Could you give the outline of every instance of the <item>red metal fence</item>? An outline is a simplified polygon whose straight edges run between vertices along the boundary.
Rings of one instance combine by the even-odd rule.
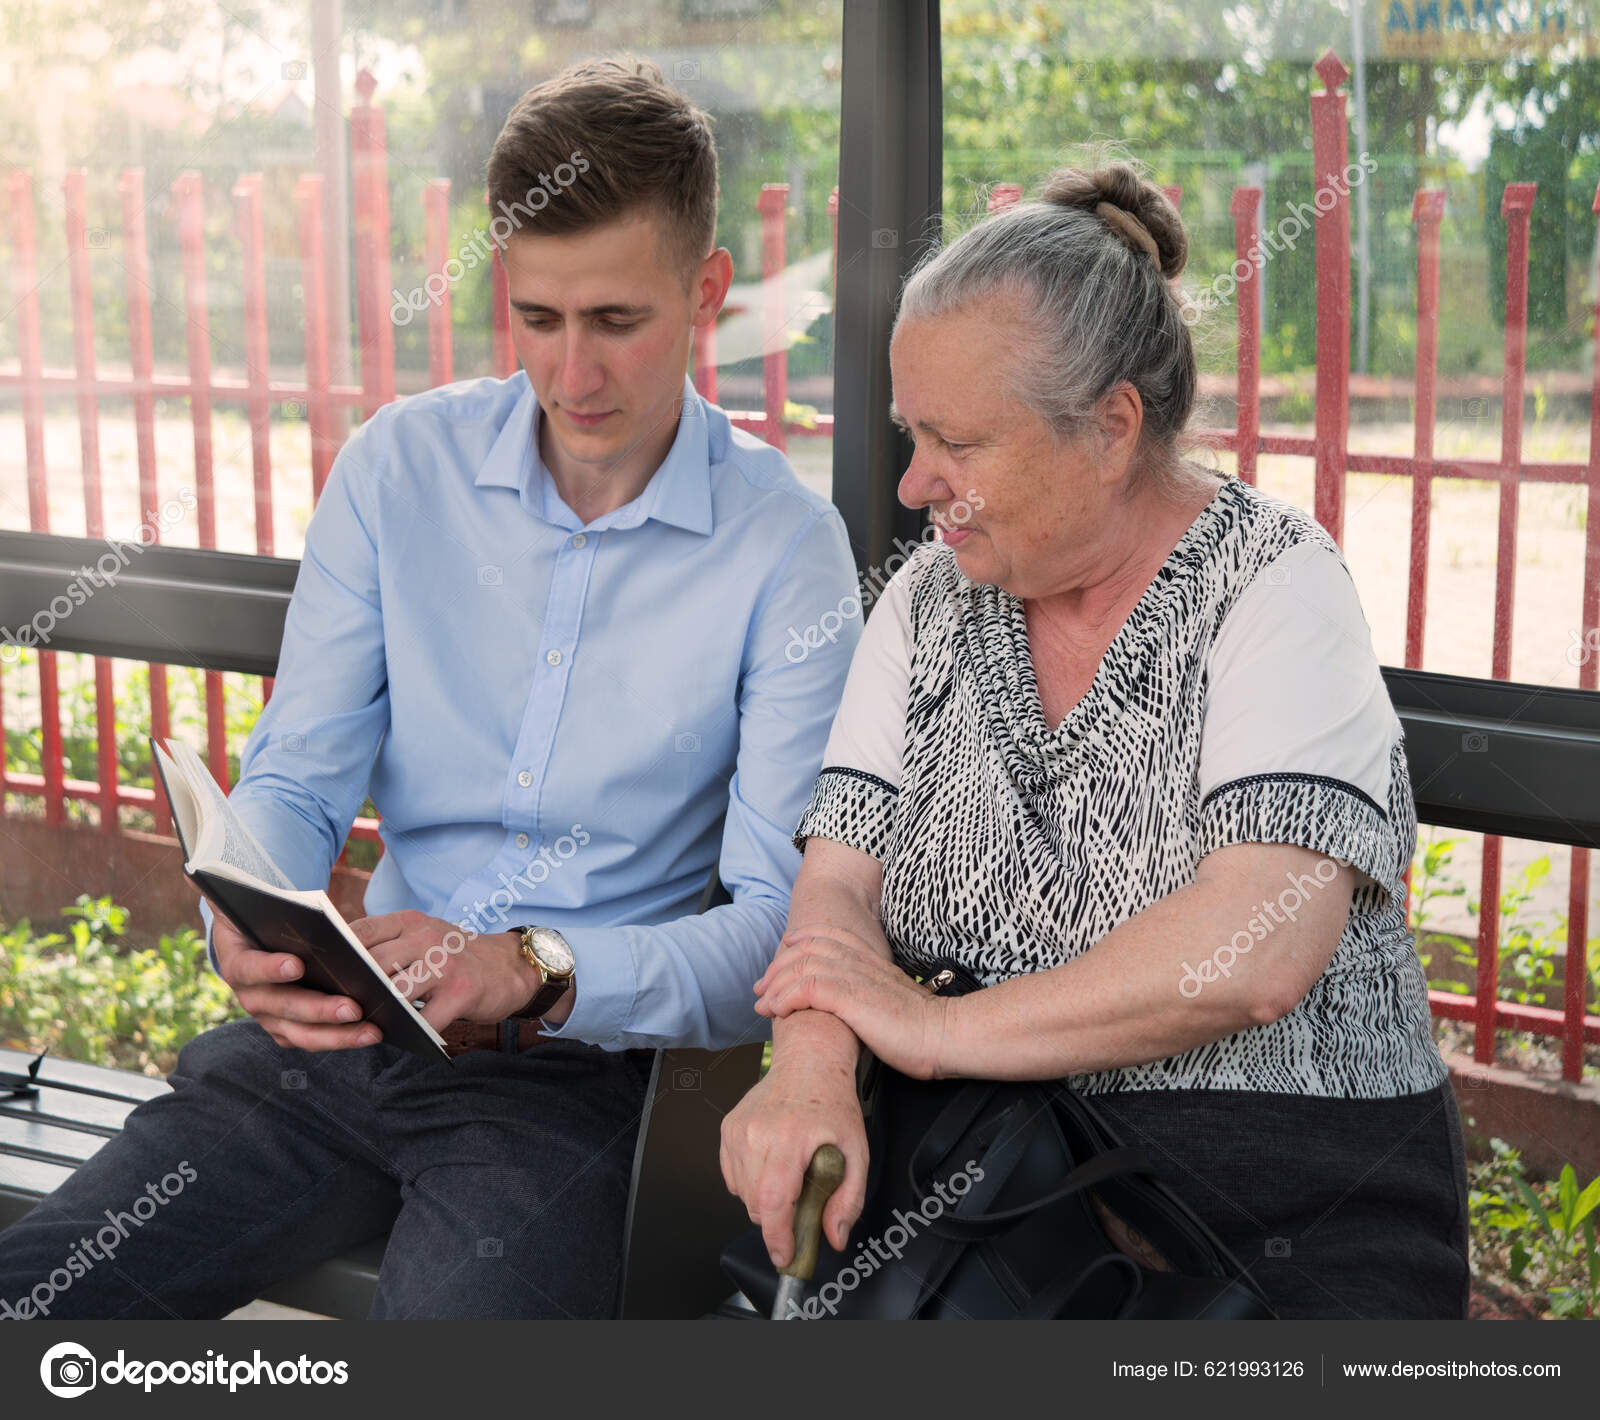
[[[311,438],[311,490],[319,495],[338,447],[331,416],[341,406],[369,414],[395,397],[393,328],[387,310],[390,238],[384,119],[364,73],[350,119],[360,384],[332,384],[326,316],[321,177],[302,176],[295,194],[303,296],[305,380],[293,383],[268,377],[260,176],[246,174],[233,189],[245,286],[246,378],[214,377],[209,348],[200,178],[184,173],[173,186],[182,251],[189,369],[185,379],[153,374],[143,171],[129,169],[120,180],[131,376],[113,380],[97,376],[87,265],[84,173],[72,171],[64,181],[75,356],[72,371],[42,368],[32,175],[19,170],[8,177],[18,370],[0,372],[0,387],[19,390],[25,438],[30,527],[49,532],[44,433],[45,395],[76,395],[81,435],[87,535],[102,536],[98,399],[132,399],[142,509],[158,506],[153,400],[161,396],[188,399],[192,417],[200,544],[213,548],[216,536],[211,417],[214,400],[244,404],[250,420],[258,552],[272,552],[273,485],[268,436],[272,407],[292,401],[305,410]],[[1342,541],[1346,474],[1356,472],[1408,477],[1413,489],[1405,665],[1422,664],[1432,483],[1437,478],[1493,480],[1500,490],[1492,675],[1509,679],[1519,488],[1524,483],[1576,483],[1589,489],[1580,621],[1586,646],[1600,644],[1600,361],[1596,360],[1587,463],[1529,462],[1522,455],[1530,219],[1536,184],[1508,184],[1501,210],[1508,236],[1501,453],[1499,460],[1435,458],[1441,190],[1418,190],[1413,205],[1418,257],[1414,445],[1411,457],[1363,452],[1349,447],[1350,222],[1345,67],[1330,50],[1315,64],[1325,90],[1312,96],[1317,294],[1316,414],[1312,437],[1263,434],[1260,427],[1261,188],[1238,187],[1232,196],[1236,260],[1228,274],[1238,330],[1236,426],[1200,431],[1205,442],[1236,452],[1239,476],[1253,483],[1262,453],[1313,459],[1315,516]],[[1558,1010],[1497,1000],[1502,844],[1492,836],[1484,840],[1475,996],[1430,993],[1436,1015],[1475,1023],[1475,1057],[1492,1061],[1496,1027],[1561,1037],[1565,1079],[1581,1079],[1583,1045],[1600,1041],[1600,1018],[1585,1014],[1589,852],[1571,849],[1564,1007]],[[0,734],[0,790],[42,796],[46,823],[62,824],[68,798],[98,803],[102,831],[118,832],[118,806],[150,810],[160,832],[170,831],[165,804],[149,789],[118,783],[110,660],[96,659],[98,782],[63,777],[56,653],[38,654],[43,774],[7,769]],[[789,435],[832,434],[830,415],[807,424],[787,419],[787,345],[782,281],[787,184],[770,184],[759,195],[764,287],[762,410],[732,413],[733,422],[783,449]],[[435,179],[423,192],[427,269],[444,277],[448,245],[448,181]],[[454,377],[448,280],[427,318],[430,382]],[[220,782],[228,781],[221,676],[206,673],[207,761]],[[515,372],[504,267],[494,253],[494,371]],[[694,351],[694,384],[716,400],[715,332],[707,332]],[[152,729],[164,736],[171,726],[164,666],[150,666]],[[1001,183],[991,193],[992,210],[1020,200],[1021,188]],[[1589,655],[1579,669],[1582,688],[1596,690],[1600,656]],[[361,819],[351,837],[376,839],[376,822]]]

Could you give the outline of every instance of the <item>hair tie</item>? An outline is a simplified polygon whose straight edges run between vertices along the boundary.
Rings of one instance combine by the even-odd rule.
[[[1100,201],[1094,208],[1095,214],[1105,220],[1124,236],[1131,245],[1146,252],[1159,270],[1160,262],[1158,246],[1146,227],[1135,215],[1106,201]]]

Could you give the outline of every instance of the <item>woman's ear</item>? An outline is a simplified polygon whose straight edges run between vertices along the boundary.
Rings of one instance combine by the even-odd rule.
[[[1115,387],[1101,400],[1096,412],[1096,422],[1102,447],[1102,461],[1100,475],[1102,483],[1121,482],[1128,473],[1139,445],[1142,428],[1142,402],[1136,388],[1124,381]]]

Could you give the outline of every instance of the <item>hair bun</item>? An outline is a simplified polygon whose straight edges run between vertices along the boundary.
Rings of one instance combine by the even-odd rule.
[[[1183,271],[1187,258],[1187,237],[1176,208],[1158,187],[1141,177],[1129,163],[1115,162],[1097,169],[1060,168],[1049,176],[1040,194],[1040,200],[1057,206],[1085,209],[1098,215],[1132,250],[1149,255],[1165,278],[1175,278]]]

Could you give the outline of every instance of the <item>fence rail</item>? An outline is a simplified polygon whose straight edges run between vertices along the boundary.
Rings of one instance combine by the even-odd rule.
[[[326,315],[322,177],[303,175],[295,189],[295,217],[303,292],[304,380],[272,379],[268,367],[261,177],[247,173],[232,188],[244,284],[245,377],[217,376],[211,362],[200,176],[183,172],[171,187],[181,243],[188,366],[186,379],[153,372],[143,171],[129,169],[119,176],[129,344],[129,376],[109,377],[96,372],[84,171],[69,172],[63,182],[74,348],[72,370],[45,369],[42,365],[33,176],[17,170],[8,177],[17,368],[0,371],[0,388],[19,397],[24,433],[30,529],[50,532],[44,430],[46,397],[75,396],[81,437],[86,534],[104,537],[98,436],[100,399],[129,399],[133,407],[141,508],[159,506],[153,402],[164,397],[187,399],[190,407],[201,547],[217,545],[211,417],[216,402],[243,405],[250,427],[257,551],[271,554],[274,485],[269,436],[273,406],[303,410],[309,427],[311,495],[320,496],[340,440],[338,411],[358,409],[367,417],[397,394],[393,327],[384,302],[390,287],[389,188],[384,120],[370,75],[362,73],[350,121],[359,384],[333,383]],[[1311,437],[1261,432],[1260,272],[1274,248],[1262,223],[1262,189],[1240,185],[1231,196],[1236,262],[1211,287],[1227,280],[1237,326],[1236,423],[1198,431],[1202,441],[1236,454],[1238,475],[1253,484],[1261,455],[1298,455],[1314,463],[1314,514],[1336,540],[1342,540],[1346,478],[1352,471],[1410,478],[1413,487],[1404,664],[1422,666],[1433,484],[1440,478],[1489,480],[1500,485],[1491,675],[1509,680],[1520,487],[1532,483],[1580,484],[1589,490],[1579,624],[1586,645],[1600,645],[1600,361],[1593,376],[1587,462],[1525,462],[1522,451],[1527,339],[1529,226],[1537,185],[1509,183],[1500,209],[1507,236],[1501,452],[1498,460],[1436,458],[1441,190],[1416,191],[1417,275],[1413,451],[1409,457],[1350,449],[1350,171],[1344,65],[1330,50],[1314,65],[1324,87],[1310,98],[1315,184],[1307,207],[1315,235],[1317,335],[1315,423]],[[1600,1018],[1585,1013],[1590,850],[1571,849],[1565,998],[1559,1011],[1498,1000],[1502,840],[1487,836],[1482,861],[1476,993],[1469,997],[1430,993],[1435,1014],[1474,1023],[1476,1059],[1492,1061],[1497,1027],[1561,1037],[1564,1078],[1581,1079],[1584,1040],[1600,1040]],[[64,776],[56,652],[38,655],[43,773],[8,769],[0,733],[0,791],[40,796],[46,823],[61,824],[68,799],[95,802],[104,833],[119,833],[119,807],[152,812],[159,832],[171,830],[166,806],[151,790],[118,782],[111,661],[96,658],[97,781]],[[784,449],[790,436],[831,435],[830,416],[806,423],[789,419],[784,295],[786,184],[767,184],[756,201],[762,231],[762,409],[730,412],[733,423]],[[423,189],[426,266],[444,288],[428,309],[429,382],[449,382],[454,368],[447,259],[449,182],[436,178]],[[493,369],[501,377],[516,370],[504,265],[493,255]],[[228,780],[222,679],[206,672],[207,762],[220,782]],[[717,399],[716,332],[707,329],[695,343],[692,369],[696,388]],[[169,734],[171,709],[165,666],[149,666],[152,728]],[[990,193],[991,211],[1021,200],[1020,186],[998,183]],[[1580,665],[1580,687],[1596,690],[1600,654]],[[377,822],[358,818],[352,838],[377,840]],[[829,205],[837,240],[837,191]]]

